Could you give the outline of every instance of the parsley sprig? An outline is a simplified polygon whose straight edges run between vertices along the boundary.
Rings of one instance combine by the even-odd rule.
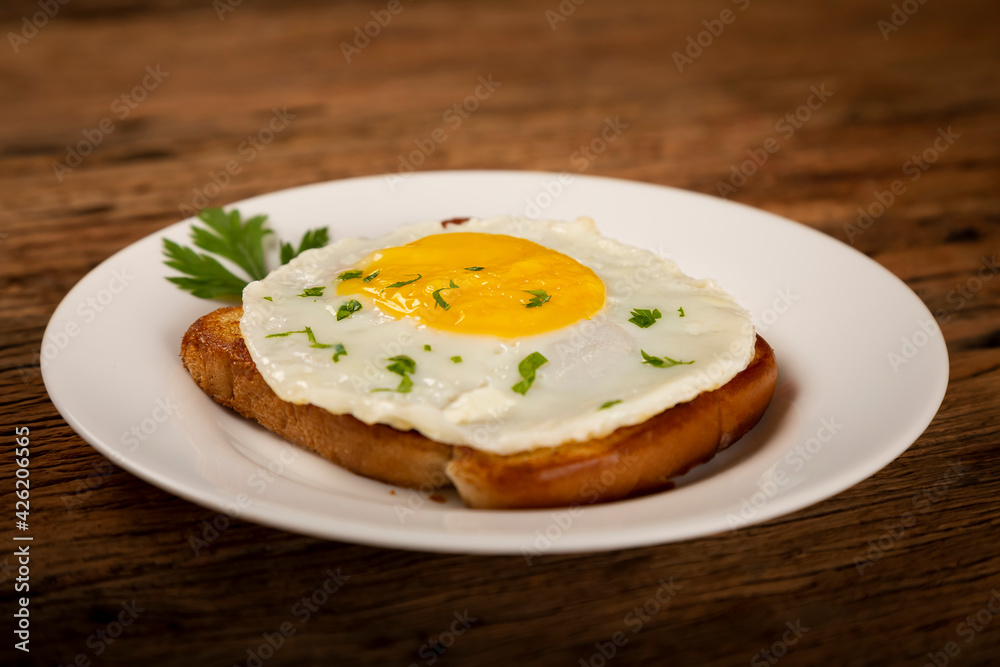
[[[647,328],[653,325],[656,321],[662,317],[661,312],[657,309],[650,310],[648,309],[632,309],[631,316],[628,321],[633,323],[642,328]]]
[[[551,296],[544,290],[522,290],[534,296],[524,305],[529,308],[539,307],[550,300]]]
[[[547,358],[538,352],[533,352],[519,362],[518,371],[523,379],[519,382],[511,387],[514,392],[525,395],[532,385],[535,379],[537,369],[548,362]]]
[[[190,247],[182,246],[168,239],[163,239],[164,264],[185,275],[166,277],[169,281],[200,298],[216,298],[239,299],[245,286],[250,282],[264,278],[268,272],[264,255],[264,238],[274,232],[266,227],[267,216],[259,215],[243,221],[237,209],[226,213],[220,207],[202,210],[198,217],[206,226],[192,225],[191,239],[195,247],[206,252],[200,253]],[[281,247],[281,264],[286,263],[305,250],[325,245],[330,238],[326,227],[305,232],[297,250],[285,242]],[[216,255],[231,261],[246,272],[249,278],[234,274],[211,255]]]
[[[689,365],[695,363],[695,360],[685,361],[676,360],[666,356],[662,357],[657,357],[647,354],[644,350],[640,350],[644,359],[643,363],[651,365],[658,368],[667,368],[679,365]]]
[[[390,372],[401,376],[402,379],[396,389],[384,388],[380,388],[372,389],[371,392],[394,391],[398,393],[409,393],[413,385],[412,379],[408,376],[415,372],[416,368],[416,362],[408,356],[404,355],[398,355],[387,359],[391,363],[386,366],[386,370]]]

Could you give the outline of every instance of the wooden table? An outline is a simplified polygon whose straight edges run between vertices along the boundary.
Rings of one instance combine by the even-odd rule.
[[[3,507],[13,508],[14,427],[29,426],[32,442],[31,654],[11,650],[17,556],[0,556],[4,651],[26,664],[200,665],[309,664],[683,664],[688,665],[999,664],[1000,578],[997,445],[1000,440],[1000,280],[987,264],[1000,250],[1000,42],[995,34],[1000,8],[991,0],[846,2],[595,0],[340,3],[165,0],[137,3],[95,0],[61,5],[51,19],[32,1],[4,4],[0,120],[0,274]],[[522,557],[478,557],[393,551],[303,537],[238,521],[197,558],[186,537],[213,514],[114,468],[66,425],[47,397],[39,372],[40,340],[49,316],[72,285],[110,254],[181,218],[232,159],[241,167],[209,201],[213,206],[300,184],[393,171],[480,83],[480,77],[499,83],[418,169],[505,168],[608,175],[720,194],[792,218],[858,248],[904,280],[936,314],[949,346],[951,382],[939,414],[911,448],[882,471],[828,501],[761,525],[682,543],[588,555],[542,556],[529,568]],[[861,573],[855,562],[927,491],[934,502]],[[294,606],[339,571],[351,578],[304,620]],[[637,623],[632,611],[655,596],[662,580],[678,588],[668,606]],[[628,125],[601,153],[582,154],[608,120]],[[273,137],[257,136],[277,112],[290,118]],[[252,162],[239,148],[249,135],[259,138]],[[734,173],[756,155],[759,166],[743,179]],[[894,199],[880,216],[876,201]],[[964,474],[947,477],[956,460]]]

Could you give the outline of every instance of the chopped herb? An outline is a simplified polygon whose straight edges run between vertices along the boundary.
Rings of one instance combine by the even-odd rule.
[[[462,357],[457,355],[450,358],[450,360],[454,363],[461,363],[462,361]]]
[[[662,368],[666,368],[678,365],[689,365],[694,363],[694,360],[685,362],[666,357],[661,358],[648,355],[645,351],[641,350],[641,353],[644,359],[643,363],[649,364],[655,367]]]
[[[398,288],[406,285],[411,284],[422,278],[422,274],[417,274],[417,277],[411,280],[407,281],[398,282],[391,284],[386,287],[390,288]]]
[[[336,316],[338,321],[351,316],[353,313],[362,309],[361,303],[353,299],[339,307]]]
[[[601,410],[607,409],[617,404],[622,403],[622,399],[616,399],[614,400],[607,401],[601,405],[598,409]]]
[[[484,270],[485,267],[479,266],[474,266],[472,267],[465,267],[464,271],[465,270],[470,271],[480,271]]]
[[[209,208],[199,212],[198,217],[208,228],[192,225],[191,238],[194,246],[211,254],[200,253],[189,247],[182,246],[168,239],[163,240],[164,263],[185,275],[166,277],[170,282],[200,298],[224,298],[239,301],[244,287],[251,281],[263,279],[268,273],[265,261],[263,243],[265,236],[274,233],[265,227],[266,216],[254,216],[244,222],[236,209],[226,214],[221,208]],[[245,271],[249,278],[234,274],[211,255],[216,255],[231,261]],[[317,238],[326,238],[327,232],[323,229],[305,233],[311,242]]]
[[[303,333],[307,333],[308,328],[300,331],[290,331],[271,334],[264,337],[266,338],[285,337],[294,334]]]
[[[304,235],[300,242],[297,251],[292,244],[283,242],[281,243],[280,258],[281,263],[285,264],[306,250],[325,246],[329,241],[328,231],[326,227],[313,230],[308,230]]]
[[[550,300],[550,297],[545,290],[522,290],[535,296],[525,305],[528,308],[538,307]]]
[[[685,313],[683,307],[678,307],[679,317],[685,317]]]
[[[362,270],[350,270],[341,273],[338,277],[339,281],[354,279],[358,278],[362,276]]]
[[[371,390],[372,392],[387,391],[394,391],[400,393],[410,393],[413,383],[409,375],[415,372],[416,366],[416,362],[411,358],[405,355],[398,355],[388,359],[391,363],[385,368],[391,372],[399,375],[403,378],[395,390],[386,388],[379,388]]]
[[[378,276],[380,272],[380,269],[376,269],[376,270],[364,278],[363,277],[363,282],[367,283],[369,282]]]
[[[424,351],[428,351],[428,352],[432,351],[432,348],[430,344],[425,344],[423,347]]]
[[[297,331],[291,331],[272,334],[267,335],[266,338],[285,337],[294,334],[306,333],[308,339],[311,344],[310,347],[322,349],[331,347],[331,345],[327,344],[318,343],[311,328],[307,326],[303,330]]]
[[[305,288],[302,294],[296,296],[303,297],[318,297],[323,296],[323,291],[325,290],[325,286],[319,286],[315,287],[311,287]]]
[[[435,307],[440,306],[445,310],[449,310],[451,306],[441,297],[440,292],[441,292],[447,289],[452,289],[460,287],[455,284],[453,280],[450,280],[450,286],[446,288],[441,288],[433,291],[432,295],[436,303]]]
[[[268,296],[264,296],[263,299],[269,301],[273,301],[272,297]]]
[[[348,354],[343,344],[338,343],[333,346],[334,350],[332,359],[336,364],[339,360],[339,356],[340,357]]]
[[[536,370],[549,361],[543,355],[538,352],[533,352],[522,360],[518,366],[519,373],[524,380],[512,386],[512,390],[523,395],[525,395],[534,382]]]
[[[657,320],[661,318],[661,312],[657,309],[652,310],[646,309],[633,309],[631,312],[632,317],[627,320],[642,328],[647,328],[653,325]]]

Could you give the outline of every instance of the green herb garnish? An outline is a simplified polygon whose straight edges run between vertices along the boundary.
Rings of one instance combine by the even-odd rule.
[[[350,317],[353,313],[362,309],[361,303],[353,299],[342,305],[338,308],[336,318],[337,316],[337,321]]]
[[[324,227],[314,230],[310,230],[306,232],[300,242],[297,251],[292,244],[283,242],[281,243],[280,258],[281,264],[285,264],[306,250],[325,246],[329,241],[328,229]]]
[[[272,297],[268,296],[264,296],[263,299],[269,301],[273,301]]]
[[[654,357],[641,350],[641,353],[644,359],[643,363],[651,365],[660,368],[666,368],[678,365],[689,365],[694,363],[694,360],[685,362],[673,359],[669,357]]]
[[[652,310],[646,309],[633,309],[631,312],[632,317],[627,320],[642,328],[647,328],[653,325],[657,320],[661,318],[661,312],[657,309]]]
[[[266,338],[285,337],[294,334],[306,333],[308,339],[311,344],[309,347],[323,349],[332,347],[332,345],[326,344],[318,343],[311,328],[307,326],[302,330],[282,332],[267,335]]]
[[[367,283],[369,282],[378,276],[380,272],[380,269],[377,269],[367,276],[363,278],[363,282]]]
[[[432,351],[432,348],[430,344],[424,344],[423,348],[424,350],[429,352]]]
[[[525,396],[527,392],[532,385],[535,379],[536,370],[549,361],[543,355],[538,352],[533,352],[522,360],[518,366],[519,373],[524,380],[512,386],[512,390]]]
[[[362,270],[350,270],[341,273],[338,277],[339,281],[354,279],[358,278],[362,276]]]
[[[602,410],[607,409],[617,404],[622,403],[622,399],[614,399],[616,400],[605,401],[597,410]]]
[[[390,372],[400,375],[402,379],[395,390],[387,388],[379,388],[371,390],[372,392],[389,391],[394,391],[400,393],[410,393],[413,383],[409,375],[415,372],[416,366],[416,362],[411,358],[405,355],[398,355],[387,359],[391,363],[385,368]]]
[[[462,361],[462,357],[457,355],[453,356],[449,359],[454,363],[461,363]]]
[[[465,267],[464,271],[465,270],[470,271],[480,271],[484,270],[485,267],[479,266],[475,266],[473,267]]]
[[[244,287],[251,281],[263,279],[268,273],[264,256],[264,238],[273,232],[265,227],[266,216],[254,216],[244,222],[236,209],[226,214],[221,208],[210,208],[199,212],[198,217],[207,227],[192,225],[191,238],[195,247],[231,261],[246,272],[249,278],[234,274],[213,257],[167,239],[163,240],[164,263],[185,275],[166,277],[169,281],[200,298],[220,298],[239,300]],[[299,248],[312,247],[313,243],[325,242],[328,235],[326,228],[307,231]]]
[[[332,359],[336,364],[339,360],[339,356],[340,357],[348,354],[343,344],[338,343],[333,346],[334,350]]]
[[[528,308],[538,307],[550,300],[550,297],[545,290],[522,290],[535,296],[525,305]]]
[[[315,287],[311,287],[305,288],[302,294],[296,296],[303,297],[318,297],[323,296],[323,291],[325,290],[325,286],[319,286]]]
[[[411,284],[422,278],[422,274],[417,274],[417,277],[411,280],[407,281],[398,282],[391,284],[386,287],[390,288],[398,288],[406,285]]]
[[[441,297],[440,292],[441,292],[447,289],[452,289],[460,287],[455,284],[453,280],[450,280],[450,286],[446,288],[441,288],[433,291],[432,295],[436,303],[435,307],[439,306],[446,310],[450,309],[451,306]]]
[[[300,331],[290,331],[271,334],[265,336],[265,338],[285,337],[294,334],[303,333],[307,333],[308,328]]]
[[[685,317],[685,313],[683,307],[679,307],[678,309],[679,317]]]

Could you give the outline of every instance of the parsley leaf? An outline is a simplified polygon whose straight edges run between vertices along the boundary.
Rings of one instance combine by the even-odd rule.
[[[391,362],[385,369],[402,377],[399,384],[395,390],[386,388],[379,388],[371,390],[372,392],[389,391],[394,391],[400,393],[408,393],[412,390],[413,383],[409,375],[415,372],[416,366],[416,362],[411,358],[405,355],[398,355],[387,359]]]
[[[273,302],[273,298],[269,296],[266,296],[262,298],[270,302]]]
[[[622,399],[617,399],[613,400],[610,400],[603,403],[597,410],[602,410],[607,409],[617,404],[622,403]]]
[[[336,364],[339,360],[339,356],[340,357],[348,354],[343,344],[338,343],[333,346],[334,350],[332,359]]]
[[[432,351],[432,348],[430,344],[424,344],[423,348],[424,350],[429,352]]]
[[[642,328],[647,328],[653,325],[662,315],[658,309],[651,310],[647,309],[633,309],[631,312],[632,317],[627,320]]]
[[[479,266],[474,266],[472,267],[465,267],[464,271],[465,270],[470,271],[480,271],[484,270],[485,267]]]
[[[358,301],[353,299],[342,305],[338,308],[336,318],[337,316],[337,321],[350,317],[353,313],[362,309],[362,304]]]
[[[285,337],[294,334],[302,333],[306,333],[309,331],[308,326],[306,329],[299,331],[290,331],[271,334],[265,336],[265,338]]]
[[[641,350],[641,353],[644,359],[643,363],[651,365],[658,368],[666,368],[678,365],[689,365],[694,363],[694,360],[685,362],[666,357],[661,358],[652,356]]]
[[[387,286],[389,288],[398,288],[406,285],[411,284],[422,278],[422,274],[417,274],[417,277],[411,280],[393,283]]]
[[[549,361],[543,355],[538,352],[533,352],[522,360],[518,366],[519,373],[524,380],[512,386],[512,390],[525,396],[527,392],[532,385],[535,379],[536,370]]]
[[[328,229],[324,227],[313,230],[306,231],[300,242],[298,249],[294,249],[293,244],[281,242],[280,258],[281,264],[285,264],[306,250],[325,246],[329,241]]]
[[[450,360],[454,363],[461,363],[462,361],[462,357],[457,355],[450,358]]]
[[[303,297],[318,297],[323,296],[323,291],[325,290],[325,286],[319,286],[315,287],[311,287],[305,288],[302,294],[296,296]]]
[[[683,307],[678,307],[679,317],[685,317],[685,313]]]
[[[372,280],[378,276],[380,272],[380,269],[377,269],[367,276],[363,278],[363,282],[366,283],[370,282]]]
[[[545,290],[522,290],[535,296],[525,305],[528,308],[538,307],[550,300],[550,297]]]
[[[448,310],[451,306],[441,297],[440,292],[445,291],[443,290],[458,288],[459,286],[455,284],[453,280],[450,280],[450,286],[446,288],[441,288],[433,291],[432,295],[436,303],[436,307],[441,306],[444,310]]]
[[[163,240],[164,263],[185,275],[168,277],[168,281],[200,298],[222,298],[239,301],[243,289],[250,281],[263,279],[268,273],[264,257],[264,238],[273,232],[265,227],[266,216],[255,216],[244,222],[236,209],[226,214],[221,208],[209,208],[199,212],[198,217],[207,227],[192,225],[190,236],[194,246],[211,254],[200,253],[189,247],[182,246],[168,239]],[[308,231],[300,244],[300,251],[324,243],[328,240],[327,228]],[[211,255],[215,255],[229,260],[245,271],[248,277],[234,274]],[[282,264],[286,261],[287,252],[282,249]]]
[[[164,263],[189,277],[174,276],[166,279],[200,298],[226,298],[238,300],[248,281],[235,275],[210,256],[197,253],[188,247],[183,247],[165,238],[163,254],[168,258]]]
[[[341,273],[338,277],[339,281],[354,279],[358,278],[362,276],[362,270],[350,270]]]

